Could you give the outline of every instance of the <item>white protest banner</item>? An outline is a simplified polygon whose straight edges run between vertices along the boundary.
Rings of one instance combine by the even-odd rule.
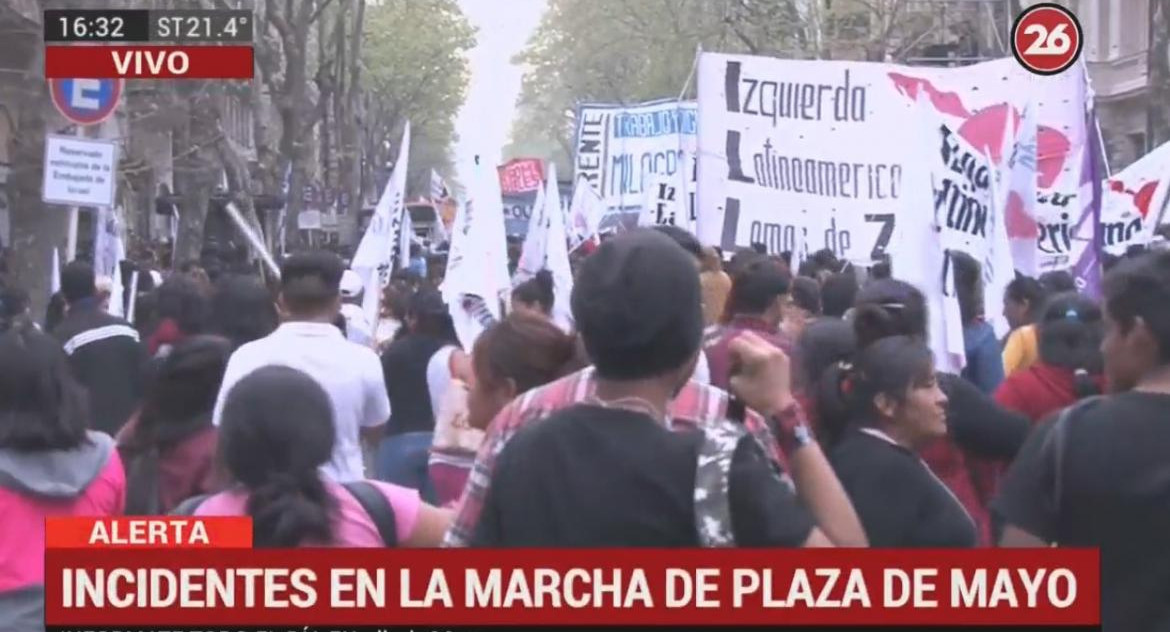
[[[678,177],[661,174],[654,174],[649,178],[644,205],[639,217],[638,226],[668,225],[675,226],[694,232],[685,192]]]
[[[367,322],[374,323],[378,321],[382,289],[389,280],[390,271],[396,261],[405,209],[405,189],[411,137],[409,120],[407,121],[396,161],[390,179],[382,193],[351,262],[351,268],[361,276],[365,282],[363,297],[363,309]]]
[[[922,163],[930,166],[934,204],[934,224],[938,227],[941,246],[946,251],[959,251],[970,255],[981,267],[984,300],[983,313],[1001,335],[1007,333],[1007,322],[1002,318],[1001,301],[1007,286],[1015,277],[1005,220],[1006,192],[1006,173],[997,169],[991,156],[976,148],[954,130],[920,97],[920,117],[931,128],[922,151]],[[962,331],[963,323],[950,320],[954,315],[948,313],[948,331]],[[1013,121],[1005,118],[1005,131],[1011,129]],[[914,170],[919,162],[908,165],[907,171]]]
[[[863,265],[882,258],[889,245],[897,217],[907,212],[901,182],[908,161],[919,160],[914,142],[906,143],[907,113],[921,96],[956,133],[1000,165],[1005,121],[1033,101],[1039,109],[1040,181],[1065,167],[1071,148],[1083,143],[1083,107],[1061,105],[1074,97],[1084,79],[1071,70],[1053,77],[1033,78],[1011,58],[959,68],[922,68],[866,62],[785,60],[749,56],[702,53],[699,63],[699,236],[702,241],[729,249],[761,243],[772,253],[791,251],[800,255],[826,248],[843,258]]]
[[[465,349],[471,349],[479,334],[501,317],[500,299],[511,289],[499,178],[495,170],[482,164],[477,155],[475,163],[460,170],[460,174],[469,176],[468,198],[458,211],[453,229],[445,277],[440,287],[444,300],[447,304],[458,336]]]
[[[1170,142],[1160,146],[1109,179],[1105,184],[1103,195],[1101,220],[1103,236],[1103,247],[1109,254],[1122,255],[1130,245],[1147,245],[1152,239],[1163,210],[1170,201]]]
[[[579,179],[574,188],[569,210],[569,217],[567,229],[569,238],[569,252],[574,251],[586,242],[598,236],[604,211],[600,197],[585,179]]]
[[[115,196],[118,143],[114,141],[84,139],[73,136],[47,135],[46,140],[42,197],[45,202],[64,205],[100,207],[114,205]]]
[[[610,216],[607,222],[636,220],[644,205],[646,188],[651,183],[650,173],[679,179],[678,188],[686,191],[696,190],[689,181],[694,175],[695,152],[697,141],[697,105],[693,102],[682,102],[670,99],[629,106],[597,104],[582,105],[578,108],[574,181],[585,179],[595,188]],[[622,219],[622,215],[633,215],[631,220]]]

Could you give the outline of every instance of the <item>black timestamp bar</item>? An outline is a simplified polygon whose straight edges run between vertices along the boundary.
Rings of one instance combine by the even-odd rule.
[[[141,10],[88,9],[90,10],[45,10],[43,14],[44,42],[149,42],[150,28],[149,10]]]
[[[44,10],[44,39],[46,43],[69,42],[172,42],[181,43],[204,42],[249,43],[253,41],[253,13],[246,10],[179,10],[163,11],[141,10],[86,9],[82,10]]]

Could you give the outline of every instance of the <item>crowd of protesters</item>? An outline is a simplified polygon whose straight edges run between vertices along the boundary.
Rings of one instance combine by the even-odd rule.
[[[0,533],[0,629],[21,630],[39,626],[45,517],[71,515],[250,515],[256,546],[875,547],[1084,546],[1102,549],[1102,619],[1109,630],[1157,630],[1170,625],[1170,458],[1170,429],[1162,418],[1170,404],[1170,252],[1135,253],[1110,265],[1099,301],[1082,294],[1064,272],[1016,279],[1001,298],[1010,333],[1000,339],[983,309],[980,263],[956,253],[953,258],[967,361],[961,375],[939,372],[927,342],[928,300],[883,263],[864,271],[821,251],[799,263],[752,248],[730,254],[704,247],[685,230],[665,228],[627,230],[575,259],[571,332],[553,324],[554,281],[546,271],[513,288],[504,317],[464,347],[441,294],[416,264],[385,286],[376,323],[361,309],[363,285],[332,252],[304,252],[284,260],[276,289],[252,275],[211,274],[192,264],[145,283],[132,323],[108,312],[109,297],[87,263],[69,263],[45,319],[30,314],[28,294],[7,283],[0,294]]]

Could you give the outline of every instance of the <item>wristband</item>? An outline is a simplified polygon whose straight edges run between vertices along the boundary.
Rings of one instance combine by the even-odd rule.
[[[790,454],[814,442],[813,434],[806,423],[801,410],[795,403],[768,417],[768,422],[777,440],[782,451],[786,454]]]

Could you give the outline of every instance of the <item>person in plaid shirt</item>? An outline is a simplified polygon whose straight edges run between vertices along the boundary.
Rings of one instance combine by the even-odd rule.
[[[857,517],[822,453],[804,430],[803,415],[786,388],[773,388],[778,383],[788,384],[787,357],[750,333],[734,345],[744,363],[739,382],[745,402],[761,406],[771,413],[770,420],[751,410],[744,411],[744,426],[779,472],[788,461],[795,478],[797,495],[816,523],[804,544],[815,546],[865,546],[865,537]],[[526,393],[503,409],[493,421],[478,455],[444,546],[468,546],[476,532],[492,482],[497,459],[517,433],[537,425],[557,412],[583,402],[596,400],[599,378],[591,367]],[[670,403],[666,417],[672,431],[685,431],[720,423],[735,415],[729,411],[729,398],[726,392],[692,381],[684,385]],[[646,231],[632,231],[611,241],[645,238]]]

